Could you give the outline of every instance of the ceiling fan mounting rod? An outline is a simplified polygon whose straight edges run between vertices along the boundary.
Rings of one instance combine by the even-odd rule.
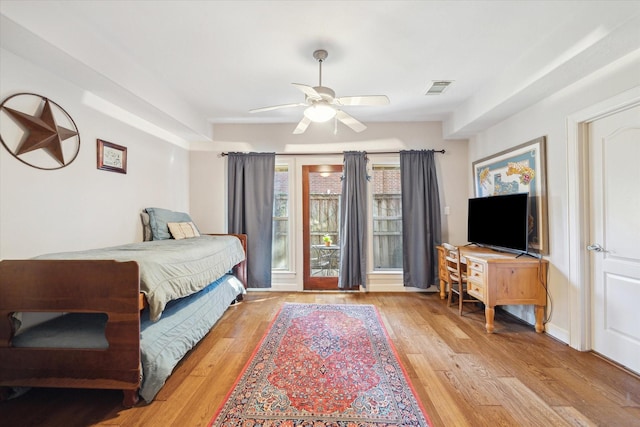
[[[329,53],[325,50],[319,49],[321,50],[318,50],[314,51],[313,56],[319,63],[319,86],[322,86],[322,65],[323,61],[327,58],[328,54]]]

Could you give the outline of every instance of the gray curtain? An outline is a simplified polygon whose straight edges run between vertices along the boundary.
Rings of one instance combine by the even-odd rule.
[[[400,151],[401,188],[402,196],[403,268],[403,280],[404,286],[427,288],[431,285],[437,283],[438,267],[436,246],[441,243],[441,221],[438,185],[433,150],[424,150]]]
[[[366,232],[367,210],[367,175],[366,164],[367,160],[365,152],[344,152],[342,191],[340,202],[340,241],[341,249],[338,288],[345,289],[361,286],[366,287]]]
[[[228,232],[247,234],[247,276],[248,287],[259,288],[271,288],[272,238],[272,226],[274,191],[275,153],[228,153]]]

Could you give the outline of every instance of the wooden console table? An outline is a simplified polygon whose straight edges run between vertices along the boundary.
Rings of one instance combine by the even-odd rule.
[[[461,260],[466,266],[468,285],[468,293],[485,304],[486,331],[491,334],[494,330],[494,322],[495,306],[504,305],[535,305],[535,330],[539,333],[544,332],[544,314],[547,301],[547,277],[548,261],[523,255],[519,257],[513,254],[499,252],[485,248],[466,246],[460,248]],[[440,297],[444,300],[448,278],[444,261],[444,249],[439,246],[439,263]]]

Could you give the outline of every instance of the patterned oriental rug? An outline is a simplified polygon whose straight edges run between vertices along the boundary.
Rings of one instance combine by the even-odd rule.
[[[429,426],[430,422],[409,381],[375,307],[370,305],[340,305],[288,304],[284,305],[210,425],[215,426],[394,426]]]

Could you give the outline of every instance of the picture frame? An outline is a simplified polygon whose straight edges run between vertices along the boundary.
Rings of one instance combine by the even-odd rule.
[[[472,163],[472,171],[474,179],[474,191],[475,197],[486,197],[497,195],[515,193],[529,193],[530,199],[529,251],[543,255],[549,255],[548,230],[548,219],[546,189],[546,137],[543,136],[476,161]]]
[[[97,139],[97,167],[98,169],[127,174],[127,148],[123,146],[119,145],[99,139]]]

